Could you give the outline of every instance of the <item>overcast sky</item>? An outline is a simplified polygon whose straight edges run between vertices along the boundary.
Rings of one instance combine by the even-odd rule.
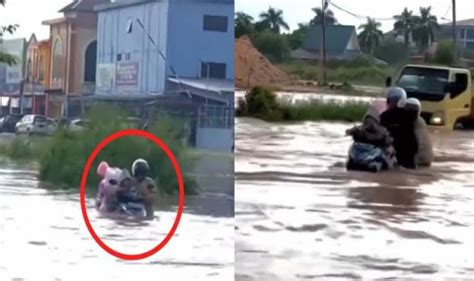
[[[418,14],[419,6],[432,6],[432,13],[436,15],[440,23],[447,23],[452,19],[451,6],[452,0],[334,0],[330,0],[338,6],[355,14],[366,17],[369,16],[382,19],[390,18],[395,14],[400,14],[406,6]],[[291,29],[296,29],[299,23],[308,22],[314,14],[310,9],[314,7],[321,7],[321,0],[312,1],[306,0],[235,0],[235,10],[244,12],[253,16],[256,20],[261,12],[267,9],[271,6],[282,10],[284,18],[289,25]],[[457,0],[457,20],[474,18],[474,0]],[[353,25],[358,26],[366,20],[357,18],[347,13],[330,6],[336,17],[341,24]],[[382,29],[389,32],[393,27],[394,20],[379,21],[383,24]],[[442,20],[441,17],[445,17],[449,20]]]
[[[41,25],[42,21],[59,17],[63,14],[56,13],[63,7],[72,2],[72,0],[8,0],[5,7],[0,6],[0,26],[14,23],[21,25],[14,36],[6,36],[6,38],[15,37],[13,38],[23,37],[28,39],[32,33],[35,33],[39,40],[49,38],[49,27]]]
[[[72,1],[70,0],[7,0],[7,4],[4,8],[0,6],[0,25],[15,23],[21,25],[14,37],[21,37],[28,38],[34,31],[39,39],[43,39],[48,38],[49,32],[48,27],[40,25],[43,20],[59,17],[62,15],[56,12]],[[333,0],[335,4],[361,16],[370,16],[378,18],[390,18],[395,14],[400,13],[404,7],[417,11],[420,6],[432,6],[433,13],[439,17],[445,17],[451,20],[451,0],[337,0]],[[285,19],[292,29],[296,28],[298,23],[309,21],[313,14],[310,8],[320,5],[321,0],[235,0],[235,11],[243,11],[253,16],[257,19],[260,12],[266,10],[271,6],[283,10]],[[474,0],[457,0],[457,5],[458,19],[474,18]],[[340,23],[359,26],[363,21],[352,16],[335,8],[331,7]],[[381,21],[383,24],[383,30],[387,31],[391,29],[393,25],[393,21]],[[439,22],[448,22],[445,20],[439,19]]]

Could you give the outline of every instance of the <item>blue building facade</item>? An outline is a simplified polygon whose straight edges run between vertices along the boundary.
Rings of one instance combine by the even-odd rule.
[[[118,0],[117,2],[100,5],[94,9],[98,12],[97,43],[97,62],[95,99],[100,98],[124,100],[139,100],[159,97],[176,99],[177,103],[192,104],[189,116],[190,142],[198,148],[232,152],[234,140],[234,0]]]
[[[97,68],[96,93],[101,94],[129,95],[162,94],[167,91],[170,77],[174,76],[170,67],[174,68],[179,78],[197,81],[223,80],[234,81],[234,30],[233,19],[234,9],[233,0],[123,0],[113,3],[97,6],[98,20]],[[139,24],[138,19],[144,26],[144,31]],[[166,57],[166,61],[160,56],[160,52]],[[157,48],[153,45],[152,40],[156,43]]]

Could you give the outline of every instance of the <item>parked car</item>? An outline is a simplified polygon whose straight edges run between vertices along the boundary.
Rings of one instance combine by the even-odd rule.
[[[47,118],[48,126],[48,134],[53,134],[57,131],[59,126],[58,121],[53,118]]]
[[[2,118],[2,120],[0,123],[0,132],[5,132],[14,133],[15,131],[15,127],[18,122],[18,121],[22,119],[23,115],[17,114],[11,114]]]
[[[50,134],[52,129],[52,125],[45,116],[39,115],[25,115],[15,126],[15,131],[18,135],[24,133],[29,135],[36,134]]]
[[[78,131],[83,130],[86,125],[87,125],[88,121],[89,120],[79,119],[75,119],[73,120],[72,120],[66,125],[66,129],[73,131]]]

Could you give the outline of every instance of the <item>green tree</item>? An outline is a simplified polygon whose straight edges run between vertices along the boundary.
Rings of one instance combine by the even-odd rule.
[[[312,8],[312,11],[316,14],[310,22],[311,26],[312,25],[322,24],[323,16],[323,12],[321,8]],[[334,25],[338,23],[337,19],[335,17],[334,13],[329,9],[328,8],[325,12],[324,19],[325,17],[325,23],[329,25]]]
[[[447,65],[449,66],[454,64],[456,60],[455,55],[454,48],[455,50],[453,43],[450,41],[442,41],[438,46],[436,51],[432,60],[432,62],[438,64]]]
[[[257,29],[267,29],[275,33],[280,34],[281,29],[289,30],[289,26],[288,25],[284,20],[283,15],[283,11],[281,10],[270,7],[266,12],[262,12],[260,15],[260,21],[258,24],[259,28]]]
[[[396,21],[394,24],[394,30],[404,35],[404,38],[405,46],[408,47],[410,39],[410,35],[414,34],[413,33],[413,30],[415,26],[415,17],[413,16],[413,12],[408,10],[406,7],[400,15],[395,15],[394,18]]]
[[[244,35],[251,35],[254,29],[254,26],[253,21],[254,21],[253,17],[243,12],[237,12],[235,15],[235,38],[238,38]]]
[[[4,52],[0,49],[0,63],[6,63],[10,65],[16,64],[17,61],[15,57],[9,54]],[[7,33],[13,34],[17,28],[19,26],[17,25],[9,25],[5,26],[0,26],[0,44],[2,41],[3,36],[6,32]],[[0,0],[0,5],[5,6],[6,0]]]
[[[396,64],[403,63],[407,61],[409,56],[408,49],[403,42],[398,42],[393,38],[388,38],[381,41],[379,46],[375,49],[374,54],[377,58],[382,60],[390,64]]]
[[[415,39],[419,44],[419,46],[423,51],[426,50],[435,39],[435,34],[434,36],[435,30],[441,29],[437,21],[437,17],[431,14],[431,6],[429,7],[420,7],[420,16],[415,18],[415,22],[414,35]]]
[[[308,32],[309,28],[309,24],[305,23],[299,23],[298,25],[298,29],[294,30],[291,34],[289,34],[286,36],[289,47],[293,50],[297,49],[302,47]]]
[[[285,37],[281,35],[268,31],[256,34],[254,42],[255,47],[263,54],[270,59],[276,61],[280,61],[287,57],[289,53],[289,47]]]
[[[379,46],[380,42],[383,37],[383,33],[380,29],[381,23],[372,18],[368,18],[366,23],[359,26],[359,29],[362,30],[359,36],[359,40],[361,45],[368,50],[369,54],[373,55],[374,52],[377,46]]]

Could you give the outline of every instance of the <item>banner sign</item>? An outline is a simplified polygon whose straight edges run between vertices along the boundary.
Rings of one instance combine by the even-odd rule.
[[[123,86],[131,86],[133,87],[138,85],[138,68],[139,64],[135,62],[133,63],[123,63],[117,64],[116,77],[116,84],[118,87]]]

